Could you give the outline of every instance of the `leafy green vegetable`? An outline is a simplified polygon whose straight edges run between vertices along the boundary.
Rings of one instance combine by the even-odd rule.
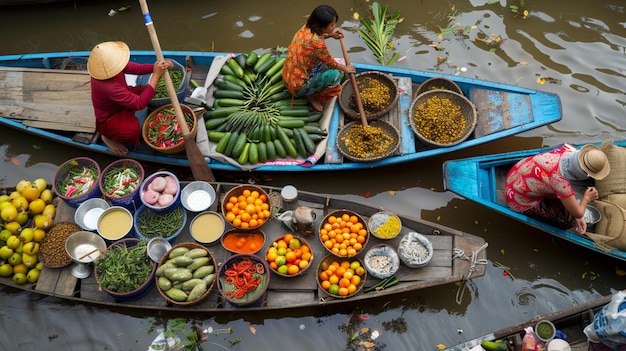
[[[118,293],[123,293],[132,291],[140,287],[147,281],[151,274],[154,262],[147,256],[146,241],[140,240],[137,244],[131,247],[127,247],[125,243],[117,245],[106,251],[101,258],[94,262],[98,275],[100,287]]]

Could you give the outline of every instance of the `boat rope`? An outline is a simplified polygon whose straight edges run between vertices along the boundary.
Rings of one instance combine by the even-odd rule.
[[[478,264],[485,265],[488,263],[487,259],[478,259],[479,253],[484,250],[488,247],[488,242],[479,247],[477,250],[473,251],[469,258],[462,249],[453,248],[453,260],[457,258],[469,261],[470,265],[468,273],[466,277],[464,277],[460,287],[456,295],[456,300],[457,304],[461,304],[464,293],[466,286],[470,279]]]

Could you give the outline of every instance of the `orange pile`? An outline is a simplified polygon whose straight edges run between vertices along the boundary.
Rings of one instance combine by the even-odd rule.
[[[358,260],[350,261],[345,260],[340,262],[334,261],[330,263],[326,262],[322,262],[320,265],[320,270],[318,275],[320,286],[331,295],[346,296],[353,295],[358,289],[365,274],[365,270]]]
[[[240,196],[230,196],[225,206],[226,213],[224,215],[225,219],[235,227],[243,229],[255,228],[259,227],[270,218],[270,207],[267,196],[255,190],[244,189]]]
[[[357,216],[345,213],[338,217],[333,215],[329,216],[326,222],[320,227],[320,239],[324,246],[335,255],[351,257],[356,255],[362,249],[366,242],[368,232],[364,225]]]
[[[313,254],[310,247],[292,234],[288,233],[275,241],[270,246],[266,254],[266,259],[271,269],[280,274],[285,275],[296,275],[301,271],[310,266],[313,258]]]

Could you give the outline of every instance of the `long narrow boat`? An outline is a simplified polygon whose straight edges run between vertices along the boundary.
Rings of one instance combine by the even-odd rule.
[[[560,238],[620,260],[626,261],[626,252],[616,249],[608,250],[595,244],[590,238],[584,235],[580,235],[570,230],[560,229],[512,210],[506,204],[504,197],[504,188],[506,175],[513,165],[521,159],[538,153],[547,151],[554,148],[542,148],[540,149],[527,150],[471,157],[463,159],[446,161],[443,166],[444,188],[470,200],[550,234]],[[592,184],[582,182],[573,184],[577,194],[582,194],[587,186]],[[626,141],[613,142],[617,146],[626,146]],[[592,231],[594,227],[589,227],[587,231]]]
[[[76,302],[103,306],[167,312],[176,311],[211,313],[230,313],[260,311],[279,311],[316,310],[320,313],[345,306],[354,307],[371,299],[387,298],[392,295],[414,291],[429,287],[465,281],[485,274],[486,250],[487,244],[482,238],[420,219],[401,217],[402,228],[400,234],[393,239],[382,240],[371,235],[361,253],[378,244],[386,243],[397,249],[400,239],[409,232],[422,233],[433,245],[433,256],[428,265],[420,268],[410,268],[402,263],[395,275],[400,282],[392,287],[365,293],[364,290],[381,280],[368,276],[363,286],[355,295],[345,298],[338,298],[329,295],[318,286],[316,266],[330,253],[322,246],[317,229],[326,214],[336,210],[350,210],[360,215],[366,220],[381,209],[361,203],[340,198],[299,191],[297,204],[310,207],[315,213],[314,234],[307,238],[295,231],[295,235],[306,239],[312,249],[313,255],[312,268],[296,277],[284,277],[271,273],[270,283],[262,301],[256,307],[238,307],[232,305],[220,295],[214,286],[207,299],[198,305],[190,307],[177,306],[167,302],[155,287],[146,295],[135,301],[118,301],[100,289],[93,274],[85,279],[78,279],[71,274],[71,266],[53,269],[44,266],[36,284],[16,285],[11,278],[0,278],[0,284],[35,293],[53,296]],[[281,221],[273,218],[260,227],[267,237],[265,247],[259,251],[259,256],[264,256],[267,248],[273,240],[289,232]],[[219,212],[226,193],[239,184],[225,183],[215,183],[216,200],[208,210]],[[75,209],[61,200],[56,209],[55,223],[73,222]],[[218,265],[232,255],[219,243],[207,246]],[[189,212],[187,222],[182,231],[171,245],[195,241],[189,232],[189,224],[195,213]],[[261,187],[271,197],[280,193],[281,188]]]
[[[529,327],[533,327],[541,320],[547,320],[553,323],[557,329],[567,336],[567,341],[570,345],[572,350],[587,350],[588,343],[586,335],[583,332],[584,328],[594,320],[594,314],[611,301],[612,296],[608,295],[559,311],[535,317],[531,319],[497,331],[484,335],[463,343],[446,349],[446,351],[467,351],[480,344],[485,340],[491,341],[498,340],[503,340],[510,346],[509,350],[521,350],[522,346],[522,341],[525,334],[525,328]]]
[[[325,148],[318,149],[312,162],[279,162],[259,164],[243,169],[232,162],[216,159],[207,150],[205,159],[212,170],[229,171],[253,170],[264,172],[324,171],[362,169],[398,164],[462,149],[520,133],[558,121],[563,117],[558,95],[525,88],[464,77],[445,75],[429,72],[356,63],[357,73],[378,72],[389,74],[397,83],[399,95],[398,102],[392,110],[381,118],[394,126],[399,132],[399,146],[396,151],[381,159],[370,162],[353,161],[343,156],[337,146],[338,134],[344,123],[344,114],[336,101],[327,105],[326,110],[328,126]],[[85,68],[89,52],[60,52],[50,53],[0,56],[0,125],[12,128],[74,147],[98,153],[112,154],[95,131],[95,121],[90,96],[89,76]],[[473,133],[464,141],[448,147],[435,147],[421,142],[410,127],[409,112],[415,90],[425,81],[436,76],[455,82],[464,94],[473,104],[477,112],[477,123]],[[202,86],[216,57],[224,57],[223,53],[206,52],[168,51],[164,56],[177,62],[191,72],[187,77]],[[173,155],[162,153],[143,145],[130,152],[127,157],[156,163],[189,166],[185,153]],[[154,51],[131,51],[131,61],[150,64],[155,61]],[[197,100],[191,99],[191,91],[182,90],[182,100],[198,104]]]

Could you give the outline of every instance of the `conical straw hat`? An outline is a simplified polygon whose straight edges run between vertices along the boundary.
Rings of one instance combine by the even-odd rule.
[[[610,171],[610,166],[606,154],[594,145],[589,144],[582,147],[578,155],[578,160],[581,167],[589,176],[595,179],[600,180],[606,177]]]
[[[111,41],[98,44],[92,49],[87,65],[88,72],[94,79],[103,80],[111,78],[121,72],[126,66],[130,58],[130,51],[128,46],[124,42],[116,41]]]

